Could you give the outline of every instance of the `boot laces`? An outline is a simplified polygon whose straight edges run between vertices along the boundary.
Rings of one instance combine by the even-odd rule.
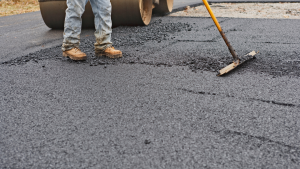
[[[73,49],[75,49],[75,53],[80,52],[82,51],[78,48],[76,47]]]

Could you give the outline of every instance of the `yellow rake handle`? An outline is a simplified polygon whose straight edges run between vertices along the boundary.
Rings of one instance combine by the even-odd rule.
[[[235,51],[230,44],[227,38],[222,30],[222,29],[214,14],[211,9],[207,1],[208,0],[202,0],[210,15],[219,31],[226,44],[228,47],[228,48],[234,59],[235,64],[236,63],[239,63],[239,59],[240,60],[237,55]]]
[[[222,31],[222,29],[215,16],[208,3],[207,0],[202,0],[209,13],[211,16],[211,17],[213,20],[215,24],[220,32]]]

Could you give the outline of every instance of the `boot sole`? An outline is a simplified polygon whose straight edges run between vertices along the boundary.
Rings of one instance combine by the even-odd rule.
[[[80,61],[86,60],[88,58],[86,56],[80,57],[74,57],[69,55],[65,53],[63,53],[63,56],[66,57],[70,58],[71,60]]]

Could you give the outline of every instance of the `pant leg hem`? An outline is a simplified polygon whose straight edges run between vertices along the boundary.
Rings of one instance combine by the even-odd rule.
[[[76,45],[71,45],[73,46],[69,45],[67,46],[69,47],[64,47],[64,45],[62,45],[62,48],[61,48],[63,52],[68,51],[74,48],[80,48]]]
[[[112,47],[112,44],[108,44],[110,45],[106,45],[105,47],[101,47],[101,48],[95,46],[95,51],[104,51],[108,48]]]

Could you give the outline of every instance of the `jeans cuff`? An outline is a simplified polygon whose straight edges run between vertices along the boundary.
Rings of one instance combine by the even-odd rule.
[[[77,47],[78,49],[79,47],[78,46],[74,44],[75,45],[69,45],[71,44],[65,45],[63,44],[61,49],[62,49],[63,52],[66,51],[70,50]]]
[[[96,47],[95,45],[95,51],[104,51],[108,48],[112,47],[112,44],[108,44],[103,47]]]

